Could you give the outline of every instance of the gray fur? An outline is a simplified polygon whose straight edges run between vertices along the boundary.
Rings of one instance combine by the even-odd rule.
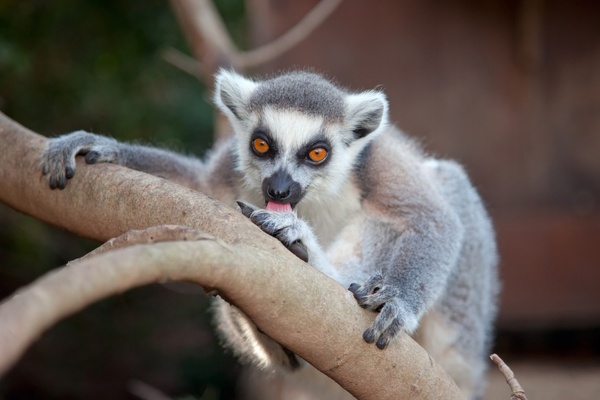
[[[308,114],[322,116],[329,121],[342,121],[345,115],[344,102],[344,92],[319,75],[307,72],[291,72],[261,82],[261,84],[251,96],[248,105],[253,111],[257,111],[267,106],[271,106],[296,110]]]
[[[86,153],[86,163],[113,162],[171,179],[217,198],[235,208],[235,200],[241,200],[243,213],[314,267],[349,288],[360,306],[378,313],[374,323],[362,334],[366,341],[384,349],[401,331],[412,334],[447,371],[471,399],[481,395],[496,308],[498,287],[496,246],[492,225],[480,199],[461,167],[456,163],[427,156],[413,141],[387,123],[387,100],[380,92],[348,93],[314,74],[293,73],[262,82],[251,81],[232,72],[222,71],[217,77],[216,103],[229,118],[234,128],[234,136],[217,147],[205,162],[154,148],[124,144],[108,138],[79,131],[51,140],[42,160],[42,167],[52,187],[63,188],[75,173],[74,155]],[[241,312],[218,299],[214,304],[217,327],[225,342],[241,359],[265,369],[290,368],[295,365],[293,356],[258,330]],[[285,171],[284,175],[302,195],[292,214],[263,210],[265,202],[261,185],[278,171]],[[260,157],[250,150],[250,142],[258,130],[266,134],[275,151]],[[315,163],[308,160],[308,154],[314,146],[328,149],[327,162]]]

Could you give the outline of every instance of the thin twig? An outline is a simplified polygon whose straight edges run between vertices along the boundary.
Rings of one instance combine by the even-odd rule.
[[[528,0],[519,2],[517,23],[518,35],[518,44],[519,60],[527,71],[535,73],[539,67],[542,61],[543,51],[544,0]]]
[[[205,82],[210,82],[212,75],[218,67],[233,67],[241,71],[261,65],[275,59],[295,46],[307,37],[331,15],[343,0],[322,0],[293,27],[281,36],[270,43],[248,51],[240,51],[234,43],[229,34],[221,17],[210,0],[170,0],[194,54],[198,61],[193,63],[179,52],[168,50],[162,56],[170,63],[180,69],[195,76],[201,76]]]
[[[131,380],[128,385],[128,389],[131,394],[143,400],[172,400],[171,398],[162,392],[158,389],[142,381],[138,380]]]
[[[521,386],[517,380],[513,372],[503,360],[496,354],[491,354],[490,358],[498,367],[501,372],[505,378],[511,390],[511,400],[527,400],[524,389]]]
[[[202,72],[204,69],[201,63],[195,58],[183,53],[180,51],[173,48],[169,48],[162,51],[161,54],[162,59],[166,61],[175,67],[187,73],[196,77],[197,79],[201,80],[203,79]]]
[[[207,85],[212,85],[213,75],[218,68],[223,66],[227,67],[234,66],[238,51],[212,1],[208,0],[171,0],[172,6],[181,26],[182,30],[195,57],[203,63],[199,65],[202,78]]]
[[[260,47],[239,54],[238,63],[242,68],[248,68],[258,66],[275,59],[295,46],[306,38],[332,14],[337,8],[341,4],[342,0],[322,0],[293,27],[281,36],[273,41]]]

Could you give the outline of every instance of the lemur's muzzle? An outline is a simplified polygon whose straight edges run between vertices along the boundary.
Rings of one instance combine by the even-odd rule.
[[[304,195],[300,184],[294,181],[290,175],[284,170],[279,170],[269,177],[264,179],[262,183],[262,187],[263,195],[267,204],[271,202],[282,204],[288,204],[293,208],[297,205]]]

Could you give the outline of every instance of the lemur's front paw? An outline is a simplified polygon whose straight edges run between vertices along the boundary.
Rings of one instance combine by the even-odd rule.
[[[238,200],[238,205],[242,213],[265,232],[276,238],[286,246],[292,253],[305,262],[308,262],[308,250],[301,240],[301,234],[307,230],[306,223],[298,218],[295,213],[289,212],[281,212],[264,210]]]
[[[87,164],[93,164],[103,162],[118,163],[118,143],[113,139],[102,136],[96,135],[83,131],[78,131],[55,138],[49,139],[47,147],[42,156],[41,162],[42,172],[47,178],[51,189],[59,188],[63,189],[67,186],[67,181],[73,177],[75,173],[75,157],[78,155],[85,155],[85,160]]]
[[[411,333],[417,328],[418,322],[418,318],[410,309],[405,302],[399,298],[399,289],[395,286],[386,284],[382,275],[378,274],[371,277],[363,286],[355,283],[351,284],[349,288],[360,306],[369,310],[380,312],[372,326],[367,329],[363,334],[364,340],[368,343],[375,343],[379,349],[385,349],[391,340],[399,333],[404,330]]]

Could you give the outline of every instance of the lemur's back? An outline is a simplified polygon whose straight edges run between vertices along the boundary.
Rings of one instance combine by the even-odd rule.
[[[341,220],[350,225],[355,224],[362,235],[354,239],[363,244],[362,253],[372,251],[364,247],[378,247],[372,243],[383,239],[390,233],[386,226],[392,211],[397,213],[395,219],[410,228],[407,216],[426,211],[430,203],[421,201],[424,192],[428,198],[434,194],[459,220],[461,229],[454,234],[462,236],[460,252],[445,283],[443,292],[422,319],[415,337],[445,368],[462,387],[473,393],[481,393],[487,353],[490,349],[493,334],[491,326],[496,315],[496,300],[499,288],[497,274],[497,254],[492,224],[480,198],[461,166],[453,161],[436,159],[426,155],[412,138],[408,137],[391,125],[386,131],[373,141],[356,164],[352,186],[360,191],[361,215],[375,216],[376,222],[357,222],[350,214]],[[341,240],[334,241],[329,252],[332,258],[339,258],[339,253],[346,251],[352,232],[357,230],[350,226],[338,230],[343,236]],[[363,271],[355,266],[343,270],[355,275],[345,280],[364,280]],[[375,251],[394,251],[380,247]],[[337,260],[338,265],[344,265]]]

